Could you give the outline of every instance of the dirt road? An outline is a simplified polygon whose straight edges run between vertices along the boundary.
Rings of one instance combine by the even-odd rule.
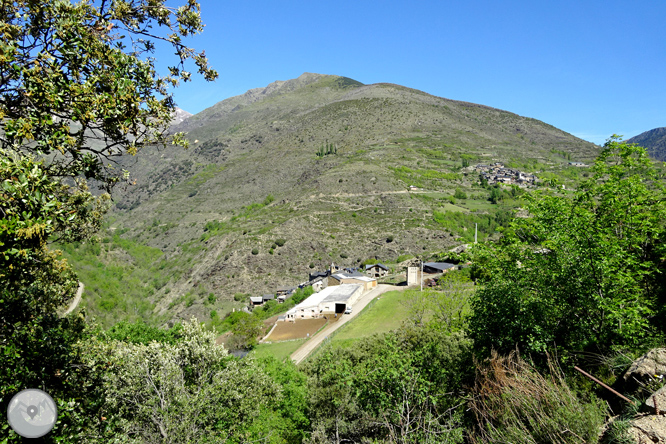
[[[301,362],[329,336],[336,330],[359,314],[373,299],[388,291],[392,291],[396,290],[401,291],[410,288],[405,286],[396,286],[384,284],[379,284],[377,287],[363,295],[354,305],[352,314],[344,314],[341,320],[328,325],[307,341],[290,356],[291,360],[297,364]]]
[[[64,315],[67,315],[71,313],[78,305],[81,299],[81,297],[85,287],[83,283],[79,281],[79,284],[75,298],[72,302],[69,307],[65,312]]]

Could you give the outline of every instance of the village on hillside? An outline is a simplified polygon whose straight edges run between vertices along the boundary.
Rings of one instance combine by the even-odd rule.
[[[505,167],[503,163],[497,162],[489,165],[483,164],[478,164],[471,167],[471,169],[479,174],[481,178],[486,180],[488,184],[492,185],[500,183],[507,184],[515,184],[522,188],[524,188],[536,186],[538,178],[534,174],[526,173],[517,169]]]

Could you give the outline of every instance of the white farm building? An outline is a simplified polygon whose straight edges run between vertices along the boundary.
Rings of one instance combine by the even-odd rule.
[[[294,321],[298,319],[317,318],[325,315],[340,314],[344,313],[347,307],[352,307],[364,292],[364,286],[355,284],[341,284],[327,287],[319,292],[314,294],[294,307],[286,313],[286,320]]]

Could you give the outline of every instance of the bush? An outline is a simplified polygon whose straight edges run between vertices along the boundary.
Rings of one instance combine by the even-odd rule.
[[[396,261],[399,263],[415,257],[413,256],[415,255],[410,254],[403,254],[399,256],[398,257]]]
[[[253,248],[255,249],[252,249],[251,253],[253,254],[251,255],[258,255],[259,251],[257,248]]]
[[[142,321],[135,323],[131,323],[126,321],[122,321],[113,326],[104,333],[108,339],[122,341],[137,344],[148,344],[153,341],[169,343],[174,344],[182,338],[182,326],[179,322],[167,330],[147,325]]]
[[[297,289],[292,296],[291,299],[295,305],[301,302],[311,295],[314,294],[314,290],[312,286],[308,286],[301,289]]]
[[[286,240],[282,238],[275,240],[275,244],[280,247],[282,247],[286,242]]]
[[[449,335],[425,328],[404,328],[397,331],[358,340],[354,347],[322,347],[322,351],[304,366],[304,372],[310,376],[311,423],[315,431],[328,439],[320,442],[383,442],[463,444],[462,419],[464,404],[459,397],[464,383],[463,376],[469,371],[471,341],[460,334]]]
[[[390,243],[394,241],[394,237],[393,235],[389,235],[386,240],[388,244],[389,243]]]
[[[264,200],[263,203],[264,207],[266,205],[268,205],[274,201],[275,199],[273,195],[269,194]]]
[[[549,362],[550,374],[544,377],[528,364],[513,353],[506,357],[499,357],[494,353],[487,365],[478,367],[476,382],[469,406],[476,418],[477,429],[472,436],[471,442],[476,444],[501,442],[522,443],[596,443],[605,420],[606,408],[601,401],[595,399],[588,403],[581,402],[568,386],[560,369]]]
[[[467,199],[467,196],[465,192],[458,188],[455,192],[453,196],[456,199]]]
[[[234,296],[234,300],[238,302],[241,302],[246,300],[249,296],[249,294],[245,293],[235,293]]]

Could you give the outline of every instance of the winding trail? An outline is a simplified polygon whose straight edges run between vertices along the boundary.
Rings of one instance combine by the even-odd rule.
[[[75,298],[74,299],[67,310],[65,311],[64,316],[65,316],[71,313],[77,307],[81,300],[82,294],[84,290],[85,286],[84,285],[80,280],[79,283]]]
[[[361,296],[361,298],[354,304],[352,313],[348,315],[344,314],[342,318],[338,321],[327,325],[308,340],[289,357],[295,364],[299,364],[329,336],[336,330],[359,314],[373,299],[388,291],[402,291],[412,287],[390,285],[386,284],[379,284],[377,287]]]

